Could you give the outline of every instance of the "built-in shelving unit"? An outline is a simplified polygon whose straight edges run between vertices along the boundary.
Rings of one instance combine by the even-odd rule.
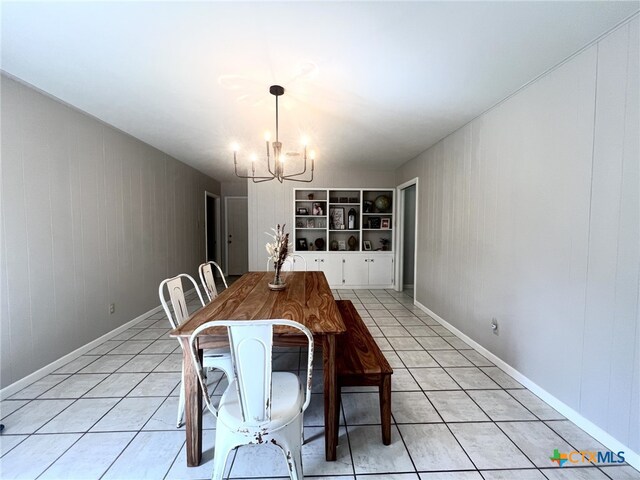
[[[391,288],[394,284],[393,228],[394,224],[394,189],[350,189],[294,189],[294,227],[293,243],[295,252],[304,256],[308,270],[320,270],[324,272],[330,285],[336,288],[342,287],[357,288]],[[300,268],[295,264],[294,269]]]
[[[295,221],[294,248],[296,252],[320,251],[349,252],[370,252],[393,251],[393,223],[394,191],[390,189],[295,189]]]

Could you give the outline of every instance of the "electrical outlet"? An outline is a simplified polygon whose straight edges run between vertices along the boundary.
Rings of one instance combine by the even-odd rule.
[[[491,323],[492,332],[496,335],[500,334],[499,333],[499,329],[498,322],[497,318],[493,317]]]
[[[113,303],[112,302],[109,306],[109,314],[114,314],[115,312],[115,304]]]

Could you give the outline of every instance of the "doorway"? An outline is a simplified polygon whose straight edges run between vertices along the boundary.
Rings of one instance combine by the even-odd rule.
[[[225,226],[227,238],[226,243],[227,275],[242,275],[248,271],[248,204],[246,196],[240,197],[231,197],[225,197]]]
[[[205,191],[205,261],[213,261],[220,264],[221,260],[220,237],[220,199],[218,195]]]
[[[398,256],[396,276],[398,281],[396,286],[397,290],[405,292],[406,294],[415,299],[415,293],[417,271],[416,267],[417,233],[418,212],[417,211],[417,187],[418,179],[416,178],[397,187],[399,202],[399,223],[400,223],[398,243]]]

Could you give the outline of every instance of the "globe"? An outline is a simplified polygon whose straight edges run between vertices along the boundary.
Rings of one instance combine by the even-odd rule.
[[[374,203],[379,212],[386,212],[390,208],[391,202],[388,196],[384,195],[380,195],[375,199]]]

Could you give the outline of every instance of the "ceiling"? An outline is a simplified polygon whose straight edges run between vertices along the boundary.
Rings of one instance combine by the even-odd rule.
[[[556,2],[157,2],[84,2],[2,3],[2,37],[1,66],[4,71],[128,133],[222,181],[233,180],[230,143],[239,142],[244,166],[250,152],[264,153],[263,131],[274,130],[274,97],[268,93],[269,85],[280,84],[287,90],[280,103],[280,137],[286,151],[296,150],[300,136],[306,134],[317,153],[317,169],[343,167],[383,169],[398,167],[605,32],[640,8],[640,2]]]

